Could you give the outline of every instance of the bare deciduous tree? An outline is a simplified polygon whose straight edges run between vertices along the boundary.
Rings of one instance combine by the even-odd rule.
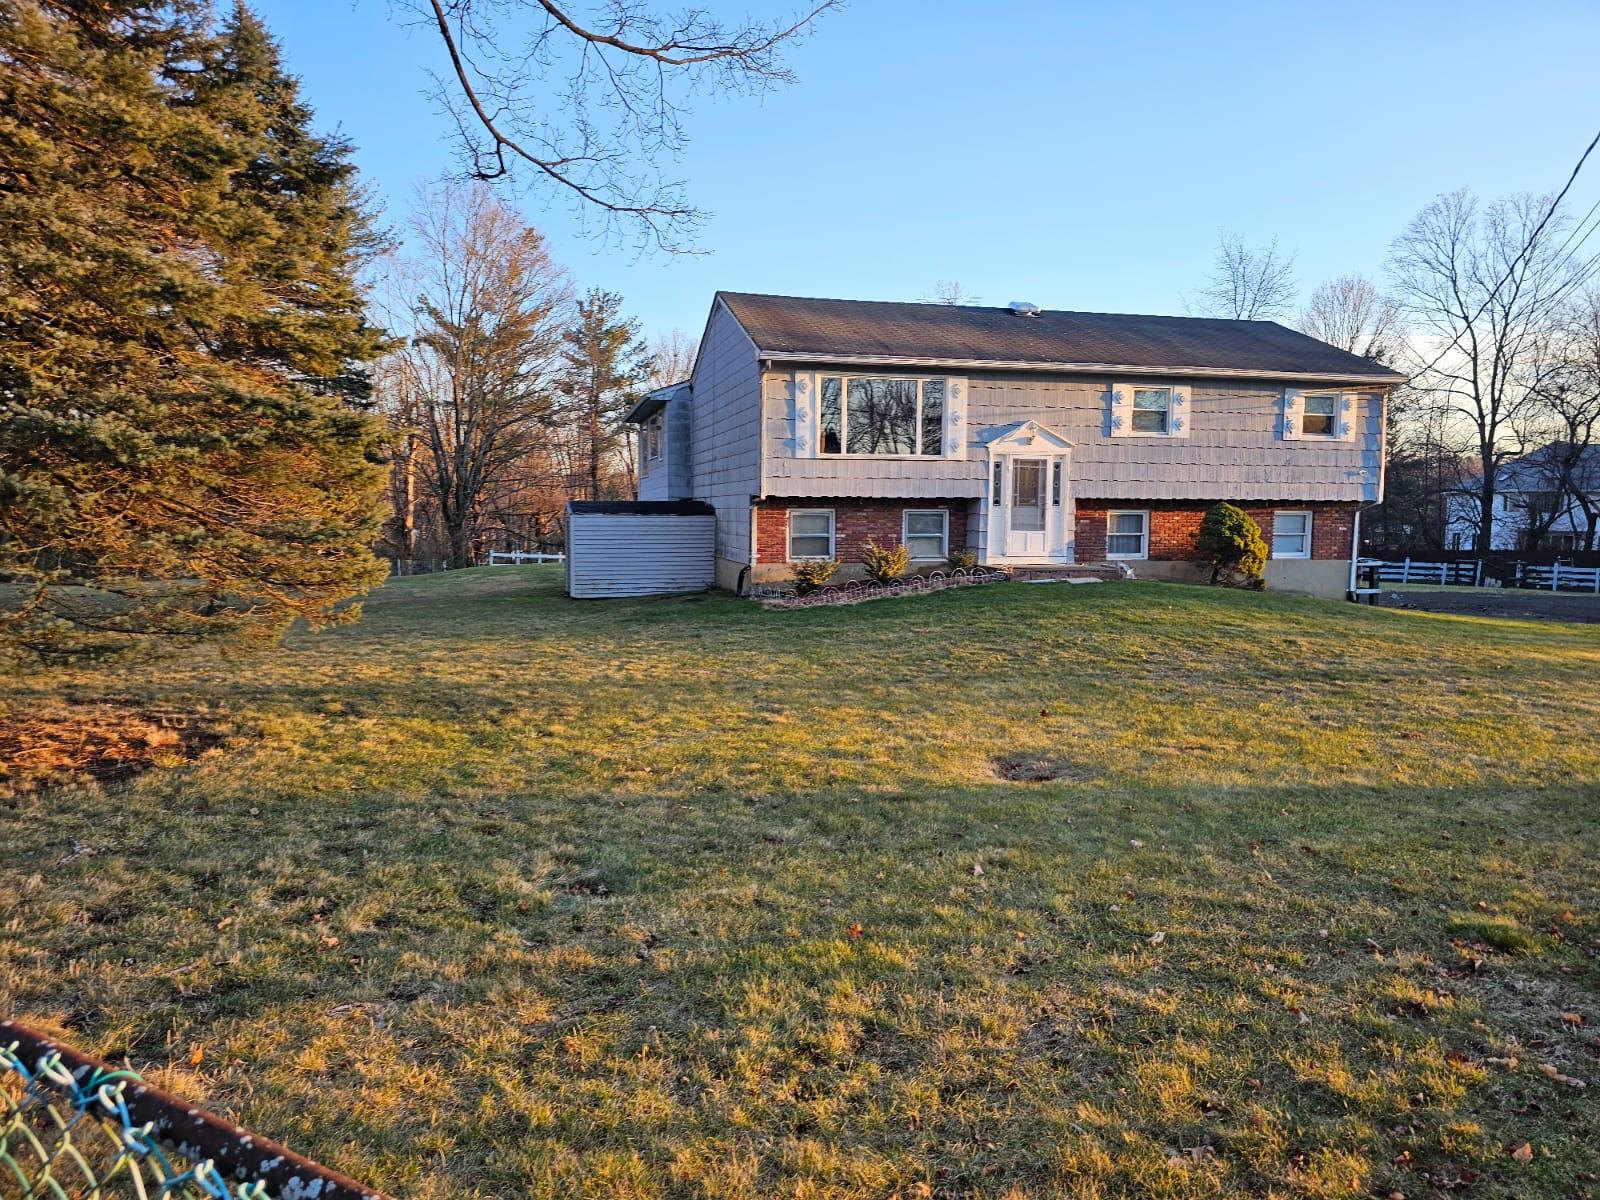
[[[685,381],[690,377],[699,350],[699,341],[677,328],[652,340],[649,351],[650,369],[646,384],[648,391]]]
[[[929,294],[920,298],[923,303],[935,303],[949,306],[966,305],[975,305],[981,303],[981,298],[967,291],[958,280],[938,280],[933,286]]]
[[[1297,285],[1294,273],[1294,257],[1282,255],[1276,238],[1260,246],[1248,247],[1239,235],[1224,231],[1219,236],[1219,244],[1212,274],[1191,303],[1203,315],[1243,320],[1268,320],[1287,314],[1295,298]]]
[[[1531,515],[1529,532],[1535,541],[1547,534],[1560,518],[1575,511],[1583,516],[1582,548],[1594,549],[1600,518],[1600,292],[1590,292],[1582,299],[1555,338],[1552,367],[1542,374],[1533,391],[1540,410],[1534,427],[1544,444],[1530,457],[1529,467],[1537,474],[1537,492],[1550,500]]]
[[[676,251],[687,247],[705,216],[687,201],[682,185],[663,172],[685,147],[685,97],[696,91],[755,94],[793,79],[779,54],[841,0],[819,0],[789,20],[728,22],[703,7],[663,13],[652,0],[607,0],[590,20],[551,0],[405,0],[439,35],[449,56],[450,75],[436,79],[436,97],[456,121],[467,170],[482,181],[509,176],[518,164],[584,209],[603,213],[608,231],[624,223],[638,235],[641,245]]]
[[[1477,509],[1477,543],[1481,550],[1492,546],[1497,471],[1527,445],[1527,435],[1538,413],[1537,390],[1550,361],[1550,340],[1578,289],[1593,272],[1594,262],[1574,255],[1570,224],[1552,211],[1550,198],[1516,197],[1481,208],[1465,190],[1438,197],[1420,213],[1393,246],[1390,263],[1397,299],[1424,351],[1437,351],[1429,360],[1408,365],[1421,396],[1443,416],[1446,434],[1454,434],[1479,471],[1472,498]]]
[[[415,432],[408,462],[412,487],[426,492],[443,526],[449,566],[472,566],[483,528],[485,499],[528,465],[549,439],[570,289],[565,272],[550,259],[543,237],[479,184],[445,184],[425,196],[411,226],[418,257],[413,269],[412,334],[406,347],[385,367],[384,396],[398,423]]]
[[[1321,284],[1314,290],[1298,321],[1300,331],[1352,353],[1384,363],[1394,362],[1400,346],[1400,312],[1397,303],[1382,294],[1371,280],[1361,276],[1347,275]]]

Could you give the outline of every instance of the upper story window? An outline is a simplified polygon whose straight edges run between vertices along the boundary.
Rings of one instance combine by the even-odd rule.
[[[820,448],[823,455],[943,456],[946,380],[878,377],[824,376],[820,380]]]
[[[647,456],[649,460],[657,460],[662,457],[664,442],[664,412],[658,412],[648,419],[645,428],[645,439]]]
[[[1179,384],[1163,384],[1156,382],[1125,381],[1114,383],[1110,389],[1109,435],[1113,437],[1186,438],[1189,433],[1190,388]]]
[[[1286,387],[1283,402],[1282,437],[1287,440],[1328,441],[1354,441],[1358,422],[1358,404],[1364,397],[1342,392],[1308,391]]]
[[[1301,437],[1335,437],[1337,430],[1337,420],[1340,397],[1335,394],[1314,393],[1305,395],[1301,423]]]
[[[1137,432],[1166,434],[1169,428],[1172,393],[1171,388],[1162,387],[1158,388],[1133,388],[1132,428]]]

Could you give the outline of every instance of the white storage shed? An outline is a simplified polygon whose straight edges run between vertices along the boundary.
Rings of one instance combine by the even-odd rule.
[[[697,501],[571,501],[567,507],[567,593],[574,598],[627,597],[691,592],[711,588],[715,581],[715,511],[710,505]]]

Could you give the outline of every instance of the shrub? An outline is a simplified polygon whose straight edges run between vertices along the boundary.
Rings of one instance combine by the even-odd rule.
[[[908,548],[902,542],[882,548],[870,539],[864,547],[862,562],[870,579],[880,583],[890,583],[904,576],[909,569],[911,560]]]
[[[1265,586],[1263,573],[1268,553],[1259,525],[1242,509],[1227,503],[1219,503],[1207,511],[1201,523],[1198,540],[1198,550],[1202,558],[1212,565],[1211,583],[1260,589]]]
[[[968,549],[951,552],[948,558],[949,565],[953,570],[970,571],[976,567],[978,560],[977,552]]]
[[[791,568],[797,595],[808,595],[818,590],[828,582],[838,569],[839,562],[831,560],[817,560],[794,563]]]

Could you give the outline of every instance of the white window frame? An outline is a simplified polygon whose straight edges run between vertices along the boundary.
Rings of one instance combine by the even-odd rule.
[[[1107,560],[1147,560],[1149,551],[1151,516],[1150,510],[1108,510],[1106,514],[1105,543]],[[1140,552],[1136,554],[1114,553],[1110,551],[1110,540],[1114,533],[1113,528],[1114,518],[1126,515],[1138,515],[1142,520]],[[1116,536],[1130,536],[1125,533]]]
[[[815,372],[817,454],[818,458],[873,461],[939,461],[953,456],[950,416],[953,377],[885,372],[860,372],[850,373],[819,370]],[[848,403],[850,381],[868,379],[902,380],[915,382],[917,390],[917,411],[915,423],[915,450],[909,454],[872,454],[850,453],[842,448],[848,444]],[[927,382],[941,382],[944,387],[943,411],[941,415],[941,452],[937,455],[922,453],[923,431],[923,403],[924,387]],[[824,379],[838,378],[840,382],[840,453],[828,453],[823,448],[822,396]]]
[[[786,561],[790,562],[835,561],[837,557],[837,529],[836,512],[832,509],[789,509],[786,514]],[[796,556],[793,552],[793,517],[798,516],[820,516],[825,515],[828,519],[829,553],[825,556]],[[813,537],[818,535],[809,534],[801,536]]]
[[[937,555],[918,558],[913,557],[913,561],[934,561],[949,557],[949,509],[907,509],[903,511],[902,524],[902,544],[909,546],[911,535],[909,531],[910,516],[915,515],[937,515],[941,518],[942,526],[940,535],[941,541],[941,550]],[[927,537],[932,535],[922,534],[917,537]]]
[[[1170,385],[1135,384],[1130,385],[1129,396],[1129,433],[1134,436],[1153,437],[1169,437],[1173,431],[1174,388]],[[1151,412],[1156,411],[1152,409],[1140,410],[1137,403],[1139,392],[1161,391],[1165,394],[1165,406],[1161,411],[1163,415],[1163,427],[1159,430],[1141,430],[1136,428],[1135,421],[1138,412],[1143,411]]]
[[[1334,391],[1316,391],[1308,390],[1302,393],[1299,410],[1300,436],[1301,440],[1322,441],[1340,441],[1340,423],[1343,418],[1344,404],[1346,394]],[[1333,411],[1330,417],[1330,424],[1328,433],[1310,433],[1306,431],[1307,404],[1312,397],[1332,397],[1333,403]]]
[[[1276,510],[1273,515],[1273,527],[1271,558],[1303,560],[1312,558],[1314,514],[1311,510]],[[1285,516],[1301,516],[1305,517],[1304,540],[1305,548],[1304,553],[1280,553],[1277,547],[1278,531],[1278,522]]]
[[[647,420],[647,435],[648,457],[649,461],[659,461],[663,456],[665,435],[664,420],[664,411],[659,410]]]

